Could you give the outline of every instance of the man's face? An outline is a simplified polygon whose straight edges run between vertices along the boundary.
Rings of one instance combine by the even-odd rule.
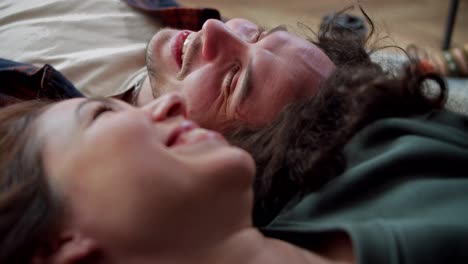
[[[335,67],[331,60],[315,45],[279,27],[265,32],[252,22],[242,19],[234,19],[224,23],[217,20],[207,20],[200,31],[194,32],[183,30],[164,29],[157,33],[149,43],[147,53],[147,63],[153,95],[156,97],[170,91],[180,91],[187,100],[188,117],[205,127],[220,130],[227,129],[236,123],[243,123],[250,126],[261,126],[272,120],[285,105],[302,97],[307,97],[315,95],[321,82],[328,77]]]

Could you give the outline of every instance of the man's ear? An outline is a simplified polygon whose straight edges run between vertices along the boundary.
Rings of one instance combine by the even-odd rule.
[[[32,259],[31,264],[64,264],[83,263],[79,261],[85,260],[91,257],[96,253],[98,248],[95,240],[85,236],[79,232],[73,231],[68,231],[62,233],[56,238],[45,244],[39,246],[39,247],[35,252]]]

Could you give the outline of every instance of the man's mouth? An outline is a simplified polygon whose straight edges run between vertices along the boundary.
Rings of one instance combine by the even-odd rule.
[[[173,46],[172,52],[179,69],[181,69],[183,64],[184,56],[186,52],[190,39],[189,37],[191,33],[190,31],[183,31],[178,34],[176,38],[175,43]]]

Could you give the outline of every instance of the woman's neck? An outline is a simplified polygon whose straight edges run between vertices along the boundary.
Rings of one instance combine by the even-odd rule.
[[[144,256],[140,255],[128,258],[121,256],[116,259],[125,260],[121,263],[150,264],[156,263],[175,264],[236,264],[240,263],[247,264],[275,264],[292,263],[296,264],[327,263],[353,263],[355,259],[353,254],[350,239],[346,236],[343,238],[342,234],[331,239],[324,239],[324,247],[316,251],[312,251],[304,249],[283,241],[266,237],[253,227],[246,227],[230,234],[216,241],[207,239],[199,241],[191,247],[173,247],[163,253],[149,252]]]
[[[299,264],[322,263],[333,263],[330,259],[325,258],[313,252],[298,247],[283,241],[266,237],[255,228],[251,227],[240,231],[217,243],[211,248],[207,247],[205,252],[193,252],[193,254],[188,254],[184,256],[180,255],[181,258],[171,263],[184,264],[213,264],[217,263],[230,264],[236,264],[240,263],[251,264],[277,264],[290,263]]]
[[[320,263],[329,263],[327,260],[312,252],[298,247],[289,243],[279,240],[265,237],[256,228],[252,228],[246,230],[237,237],[233,239],[232,244],[228,244],[224,249],[225,253],[235,248],[239,249],[236,255],[233,255],[230,263],[264,264],[289,263],[299,264]]]

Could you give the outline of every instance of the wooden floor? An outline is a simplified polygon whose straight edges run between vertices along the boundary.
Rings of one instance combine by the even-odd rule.
[[[372,18],[376,25],[381,37],[388,35],[392,38],[386,40],[381,44],[396,44],[403,47],[411,43],[431,49],[440,49],[445,29],[446,21],[451,0],[360,0],[362,5],[368,14]],[[249,19],[267,27],[283,24],[287,25],[289,29],[301,35],[305,32],[297,26],[300,21],[313,29],[317,29],[323,15],[354,5],[354,1],[350,0],[178,0],[183,5],[193,7],[213,7],[221,11],[222,16],[228,18],[241,17]],[[452,46],[458,46],[468,42],[468,0],[460,0],[455,27],[452,39]]]

